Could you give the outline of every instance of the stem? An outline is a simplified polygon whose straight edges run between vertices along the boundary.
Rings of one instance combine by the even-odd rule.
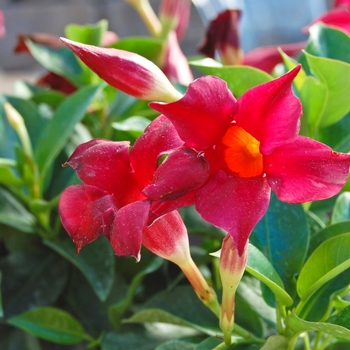
[[[220,316],[220,306],[218,302],[216,294],[212,287],[208,284],[199,270],[197,266],[192,259],[188,259],[179,266],[193,287],[196,293],[199,298],[203,303],[205,305],[219,318]]]
[[[127,2],[136,9],[142,19],[147,27],[149,31],[153,36],[158,37],[161,32],[161,24],[157,16],[153,10],[148,0],[124,0]]]

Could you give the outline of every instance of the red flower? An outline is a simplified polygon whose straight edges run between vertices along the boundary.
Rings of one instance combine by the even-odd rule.
[[[152,226],[147,229],[150,202],[142,192],[145,186],[151,183],[158,159],[162,154],[169,152],[183,143],[178,137],[172,125],[166,118],[162,117],[151,123],[144,133],[135,143],[133,148],[129,151],[129,142],[116,142],[100,139],[93,140],[78,146],[66,164],[75,169],[83,184],[74,185],[67,188],[62,194],[59,201],[59,209],[62,223],[74,242],[78,253],[83,246],[93,241],[102,233],[109,239],[114,250],[117,255],[129,255],[139,259],[141,244],[144,239],[146,247],[152,249],[152,244],[146,244],[152,239],[147,239],[147,235],[151,235],[153,231]],[[186,231],[183,224],[179,223],[178,214],[173,212],[158,220],[154,225],[154,231],[161,230],[162,226],[171,227],[164,234],[163,239],[159,238],[158,242],[167,256],[173,254],[178,243],[178,236],[183,236]],[[159,252],[160,248],[154,247]],[[146,238],[142,235],[146,232]]]
[[[226,83],[218,78],[210,76],[202,77],[191,84],[183,98],[173,103],[154,102],[149,105],[170,119],[185,145],[174,151],[155,171],[153,184],[145,188],[144,193],[153,201],[164,202],[165,208],[168,200],[180,206],[184,195],[195,192],[193,199],[197,210],[205,220],[226,230],[232,237],[239,253],[242,254],[251,231],[268,209],[271,188],[280,200],[292,203],[298,203],[324,199],[333,196],[340,190],[347,180],[350,162],[350,155],[333,152],[328,146],[302,136],[298,136],[301,112],[301,104],[291,91],[292,81],[300,70],[299,66],[286,74],[272,81],[255,87],[248,91],[237,101],[227,87]],[[197,180],[196,189],[192,183]],[[202,186],[197,188],[201,180]]]

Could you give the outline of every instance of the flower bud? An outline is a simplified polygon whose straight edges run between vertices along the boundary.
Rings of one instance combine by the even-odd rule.
[[[236,290],[244,272],[248,255],[248,243],[247,243],[241,256],[240,256],[231,236],[227,235],[223,241],[220,257],[220,275],[223,289],[222,302],[220,316],[220,327],[223,332],[225,343],[230,346],[231,342],[231,336],[234,326],[234,318],[235,296]]]
[[[64,38],[60,38],[71,51],[72,51],[91,69],[101,78],[114,87],[134,97],[145,100],[155,100],[165,102],[174,102],[182,97],[181,93],[177,91],[164,74],[155,64],[142,56],[131,52],[110,48],[103,48],[79,43]]]

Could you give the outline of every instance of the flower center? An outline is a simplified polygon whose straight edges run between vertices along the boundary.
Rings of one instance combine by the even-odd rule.
[[[222,142],[226,147],[224,151],[224,159],[229,169],[241,177],[247,178],[261,175],[263,171],[263,157],[259,150],[260,143],[242,128],[236,125],[232,125],[227,131],[222,140]]]

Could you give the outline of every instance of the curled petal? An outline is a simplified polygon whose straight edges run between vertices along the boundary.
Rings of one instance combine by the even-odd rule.
[[[279,48],[285,53],[289,56],[295,56],[300,54],[301,50],[306,46],[306,42],[298,42],[296,43],[287,44],[276,46],[267,46],[259,47],[248,52],[244,55],[243,60],[243,65],[251,66],[262,70],[268,73],[272,72],[276,65],[283,62],[282,56],[278,49]]]
[[[59,199],[59,212],[61,217],[61,221],[63,226],[70,236],[75,244],[77,253],[78,253],[82,247],[98,238],[99,234],[104,231],[104,223],[103,216],[106,211],[113,216],[116,211],[112,196],[100,189],[96,187],[85,185],[73,185],[64,190]]]
[[[91,69],[109,84],[122,91],[137,98],[148,100],[156,100],[169,102],[178,100],[182,96],[169,81],[161,70],[153,63],[140,55],[127,51],[110,48],[102,48],[91,45],[82,44],[61,37],[64,44],[74,53]]]
[[[209,175],[209,165],[205,158],[192,149],[185,147],[171,153],[166,159],[158,168],[154,175],[153,184],[145,188],[143,192],[147,197],[153,200],[158,201],[170,200],[178,198],[187,193],[198,188],[205,183]]]
[[[127,205],[120,209],[115,217],[112,229],[111,227],[110,240],[111,244],[115,252],[118,256],[133,256],[138,262],[140,259],[140,252],[142,240],[142,233],[147,223],[150,204],[148,201],[138,201]]]
[[[79,145],[67,162],[67,164],[77,171],[79,178],[86,184],[98,187],[106,191],[111,194],[114,194],[114,198],[119,208],[135,200],[143,199],[144,197],[138,189],[136,185],[132,170],[129,161],[129,142],[116,142],[99,139],[95,139]]]
[[[173,123],[181,138],[185,142],[187,146],[195,148],[199,150],[205,150],[214,145],[224,134],[228,126],[231,122],[236,111],[236,100],[228,88],[226,82],[216,77],[210,76],[206,76],[196,80],[190,84],[186,93],[182,99],[173,103],[165,104],[154,102],[150,103],[150,107],[164,114]]]
[[[160,116],[150,123],[141,136],[136,141],[130,152],[130,162],[133,169],[141,187],[143,187],[152,183],[154,173],[158,166],[158,161],[161,156],[170,152],[182,146],[183,142],[179,137],[172,123],[164,116]]]
[[[242,255],[250,234],[253,228],[266,212],[270,198],[270,189],[265,178],[261,177],[247,178],[241,178],[237,176],[229,176],[220,170],[204,187],[197,191],[196,209],[205,220],[227,231],[233,239],[238,251],[239,255]]]
[[[238,101],[238,112],[235,117],[237,124],[242,127],[256,139],[260,142],[260,152],[263,154],[269,154],[276,148],[288,142],[293,141],[297,137],[300,126],[300,118],[302,111],[300,100],[292,93],[292,83],[302,66],[299,65],[284,75],[272,81],[257,86],[247,91]]]
[[[180,215],[177,211],[169,213],[157,220],[150,226],[144,229],[143,234],[142,242],[145,247],[155,254],[163,258],[173,262],[179,265],[190,258],[188,237],[186,228]]]
[[[344,185],[348,177],[350,162],[350,155],[335,152],[330,148],[323,144],[305,137],[300,136],[294,142],[281,147],[277,149],[270,155],[265,157],[265,170],[268,182],[272,189],[280,200],[291,203],[298,203],[326,199],[338,193]]]

